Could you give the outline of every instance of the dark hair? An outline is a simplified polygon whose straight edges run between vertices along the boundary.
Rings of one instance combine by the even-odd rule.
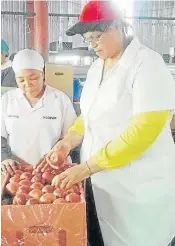
[[[134,32],[133,28],[130,24],[125,21],[124,22],[123,20],[121,29],[122,31],[123,37],[124,47],[124,51],[127,47],[131,42],[134,38]],[[129,33],[129,29],[132,29],[133,33],[131,36]]]
[[[134,35],[128,35],[128,32],[129,28],[133,29],[131,25],[125,21],[123,20],[118,21],[112,20],[104,20],[106,21],[101,21],[89,23],[89,29],[91,32],[95,31],[100,32],[104,32],[108,29],[112,27],[117,28],[118,28],[122,31],[124,42],[124,50],[128,46],[133,39],[134,37]]]
[[[89,23],[89,28],[90,26],[91,31],[96,31],[103,32],[107,30],[109,28],[113,27],[120,28],[125,34],[126,36],[128,33],[128,29],[133,27],[130,24],[123,20],[122,21],[106,20],[104,21],[102,21]]]
[[[12,61],[13,61],[14,57],[16,54],[17,53],[14,53],[10,55],[9,59]]]

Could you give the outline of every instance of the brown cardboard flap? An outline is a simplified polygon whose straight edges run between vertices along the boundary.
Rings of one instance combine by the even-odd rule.
[[[45,67],[45,76],[46,84],[48,84],[50,86],[60,90],[67,94],[72,101],[73,97],[73,67],[70,65],[65,65],[55,64],[47,63]]]
[[[174,115],[172,120],[171,123],[171,129],[175,129],[175,115]]]

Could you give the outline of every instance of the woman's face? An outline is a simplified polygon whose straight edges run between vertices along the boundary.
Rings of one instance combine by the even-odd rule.
[[[121,32],[119,28],[111,28],[104,32],[90,32],[86,33],[83,35],[85,39],[86,40],[90,42],[92,47],[98,56],[104,59],[108,58],[112,58],[118,55],[122,50],[122,36]]]
[[[16,78],[16,81],[18,86],[28,98],[38,98],[41,93],[43,89],[44,84],[43,79],[43,72],[39,71],[40,70],[28,69],[24,69],[15,74]]]

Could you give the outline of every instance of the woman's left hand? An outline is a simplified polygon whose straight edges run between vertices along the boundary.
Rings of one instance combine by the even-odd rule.
[[[60,188],[64,189],[68,189],[72,187],[73,185],[82,181],[86,179],[90,176],[90,172],[86,164],[78,164],[68,169],[62,173],[54,177],[53,182],[52,180],[52,185],[60,186]]]

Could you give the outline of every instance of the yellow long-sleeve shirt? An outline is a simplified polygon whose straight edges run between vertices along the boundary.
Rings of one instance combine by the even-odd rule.
[[[168,111],[160,111],[158,112],[148,112],[140,114],[134,116],[129,123],[128,127],[124,130],[120,136],[110,142],[105,146],[98,151],[93,157],[97,165],[102,169],[112,169],[121,167],[140,157],[149,147],[156,139],[165,125],[168,119],[170,112]],[[75,124],[68,131],[75,131],[83,135],[84,133],[84,126],[83,117],[81,116],[77,118]]]
[[[73,131],[71,132],[76,132],[82,135],[84,135],[84,124],[83,117],[80,115],[76,120],[74,124],[70,127],[68,131],[70,132]]]

